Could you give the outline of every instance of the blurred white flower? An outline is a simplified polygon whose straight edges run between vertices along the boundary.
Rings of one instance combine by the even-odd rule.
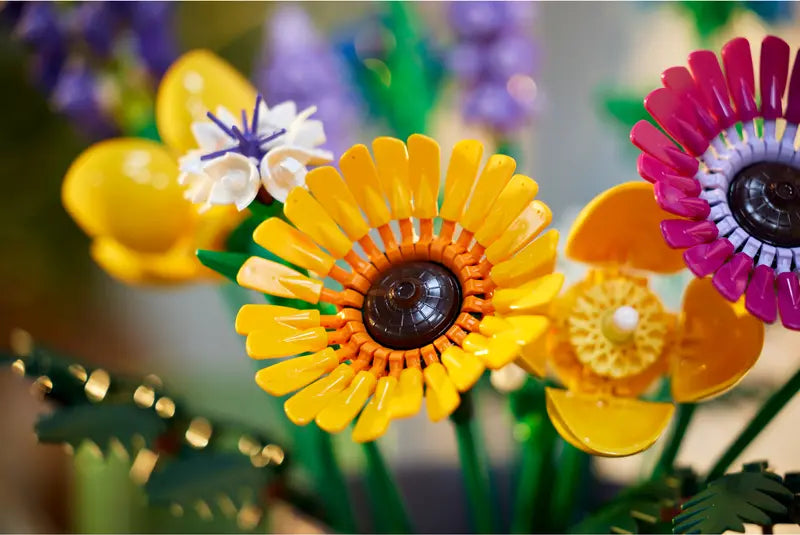
[[[510,363],[505,366],[497,370],[492,371],[490,377],[490,381],[494,388],[500,392],[505,393],[509,393],[518,390],[523,387],[529,374],[525,370],[513,363]]]

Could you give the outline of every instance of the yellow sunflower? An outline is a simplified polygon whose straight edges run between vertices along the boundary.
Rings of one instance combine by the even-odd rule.
[[[231,206],[215,207],[201,214],[199,208],[184,197],[184,189],[178,182],[179,174],[178,158],[196,146],[191,123],[204,119],[208,110],[214,110],[221,106],[235,110],[252,105],[256,98],[256,91],[235,69],[209,51],[197,50],[185,54],[172,65],[161,81],[156,100],[156,118],[159,133],[165,144],[138,138],[117,138],[95,144],[78,156],[66,174],[62,188],[63,203],[68,213],[92,239],[91,252],[94,259],[109,274],[125,283],[177,283],[214,275],[200,264],[195,255],[196,248],[218,249],[242,216]]]
[[[555,300],[551,309],[552,328],[546,343],[549,362],[566,389],[547,388],[547,409],[552,422],[564,439],[588,453],[607,456],[628,456],[652,446],[668,424],[674,411],[672,403],[658,403],[638,399],[658,378],[669,376],[673,399],[680,403],[695,402],[720,394],[735,385],[756,362],[763,344],[763,324],[748,314],[741,303],[731,304],[715,291],[709,279],[694,279],[686,290],[680,315],[667,311],[656,294],[648,287],[647,272],[669,274],[684,268],[680,252],[669,248],[660,238],[659,223],[665,215],[656,204],[650,184],[631,182],[606,190],[583,209],[571,231],[565,248],[568,257],[593,265],[587,276]]]
[[[328,432],[340,432],[361,413],[353,431],[354,441],[371,441],[383,435],[392,419],[416,415],[425,397],[429,418],[435,422],[449,416],[460,404],[459,392],[468,391],[487,367],[494,370],[514,361],[532,373],[543,374],[545,364],[539,347],[550,324],[544,314],[564,283],[562,274],[553,273],[558,235],[554,229],[538,236],[551,220],[549,207],[535,198],[539,186],[531,178],[514,173],[516,161],[505,155],[492,155],[481,169],[483,147],[478,141],[462,140],[453,149],[445,177],[443,204],[437,205],[440,182],[440,147],[432,138],[414,134],[405,142],[385,136],[372,141],[374,159],[365,145],[352,146],[339,160],[340,172],[329,166],[312,169],[306,178],[307,189],[297,187],[290,192],[284,207],[285,219],[268,219],[255,230],[254,240],[275,255],[312,274],[308,276],[282,264],[252,256],[239,268],[238,284],[277,297],[334,304],[338,311],[333,315],[272,305],[245,305],[237,316],[236,331],[247,336],[247,353],[255,359],[291,358],[258,371],[255,381],[270,394],[280,396],[299,390],[284,403],[287,416],[297,425],[314,422]]]

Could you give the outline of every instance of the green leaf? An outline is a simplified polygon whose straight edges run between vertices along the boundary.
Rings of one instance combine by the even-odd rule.
[[[147,444],[151,444],[158,436],[165,432],[167,425],[152,409],[143,409],[131,404],[85,404],[62,408],[41,417],[34,427],[39,441],[47,443],[68,443],[75,447],[85,440],[90,440],[105,449],[114,437],[127,447],[131,447],[133,436],[141,435]]]
[[[237,274],[240,268],[250,256],[249,254],[204,250],[197,250],[197,256],[201,263],[207,267],[228,278],[235,282]]]
[[[622,130],[629,131],[639,120],[647,120],[652,122],[650,116],[644,107],[643,102],[645,95],[644,93],[628,89],[607,88],[599,90],[598,97],[602,111],[613,119]]]
[[[741,472],[728,474],[710,483],[707,488],[682,505],[682,513],[675,517],[673,533],[720,533],[728,530],[744,532],[744,522],[770,526],[773,522],[771,515],[786,514],[787,508],[780,500],[792,499],[792,494],[782,483],[778,477],[768,472]]]
[[[721,28],[728,24],[733,14],[739,7],[738,2],[730,1],[715,1],[711,2],[697,1],[683,1],[678,4],[689,13],[693,20],[698,33],[703,41],[707,40],[710,36]]]

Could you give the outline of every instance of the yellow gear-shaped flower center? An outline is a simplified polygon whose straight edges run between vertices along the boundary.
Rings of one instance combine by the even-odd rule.
[[[618,278],[605,281],[589,288],[575,300],[568,319],[568,337],[578,360],[598,375],[616,379],[633,376],[643,371],[658,360],[664,349],[668,327],[668,319],[658,298],[647,287],[633,279]]]

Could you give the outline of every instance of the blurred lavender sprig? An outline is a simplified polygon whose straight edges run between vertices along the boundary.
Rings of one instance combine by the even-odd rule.
[[[262,49],[255,71],[255,84],[263,93],[270,106],[289,100],[295,101],[298,109],[317,106],[315,118],[323,122],[327,138],[325,147],[338,157],[351,145],[358,120],[360,103],[345,63],[337,54],[332,46],[324,40],[305,11],[294,4],[277,7],[265,25]]]
[[[506,135],[528,123],[536,114],[538,105],[536,84],[534,80],[538,67],[538,47],[530,35],[530,31],[535,14],[535,5],[531,2],[511,2],[473,1],[469,2],[451,2],[449,6],[448,19],[457,39],[448,55],[448,67],[463,88],[463,115],[467,121],[482,124],[501,135]]]

